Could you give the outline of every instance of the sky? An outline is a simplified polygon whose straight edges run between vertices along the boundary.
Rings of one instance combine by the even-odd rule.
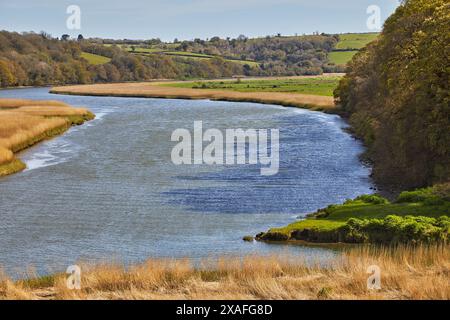
[[[45,31],[56,37],[65,34],[76,36],[81,33],[85,37],[95,37],[121,39],[144,39],[159,38],[165,41],[171,41],[176,38],[180,40],[190,40],[196,38],[206,39],[215,36],[235,38],[241,34],[252,37],[280,34],[284,35],[309,34],[317,31],[328,33],[367,32],[377,31],[367,27],[368,14],[366,9],[373,4],[379,7],[382,22],[392,13],[399,4],[399,0],[190,0],[39,0],[0,0],[0,30],[23,32],[32,31],[36,32]],[[66,13],[69,5],[77,5],[80,9],[80,29],[69,30],[66,23],[71,14]]]

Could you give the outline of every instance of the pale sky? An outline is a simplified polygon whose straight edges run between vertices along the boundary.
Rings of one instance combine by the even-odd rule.
[[[369,16],[366,11],[370,5],[377,5],[381,10],[381,17],[383,21],[392,13],[399,4],[399,0],[245,0],[71,0],[42,0],[38,1],[28,0],[0,0],[0,29],[12,31],[45,31],[56,37],[65,33],[75,36],[80,33],[87,37],[142,39],[159,38],[170,42],[175,38],[181,39],[210,38],[214,36],[227,37],[236,37],[241,34],[253,37],[269,35],[280,33],[284,35],[309,34],[316,31],[329,33],[368,32],[377,31],[368,29],[366,22]],[[78,5],[81,10],[81,30],[67,30],[66,21],[69,16],[66,12],[68,5]]]

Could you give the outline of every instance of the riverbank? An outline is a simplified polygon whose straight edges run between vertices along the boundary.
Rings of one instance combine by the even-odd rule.
[[[80,125],[87,121],[94,119],[95,115],[87,109],[83,108],[74,108],[64,103],[56,101],[43,101],[19,99],[0,99],[0,177],[19,172],[27,167],[20,159],[16,158],[15,154],[42,141],[61,134],[68,130],[72,125]]]
[[[250,91],[246,92],[223,89],[204,89],[184,87],[180,87],[180,84],[188,84],[193,82],[142,82],[138,83],[125,83],[82,85],[73,86],[55,87],[51,89],[50,93],[60,94],[98,96],[129,97],[154,98],[179,99],[207,99],[221,101],[250,102],[265,104],[276,104],[289,107],[295,107],[327,112],[336,112],[333,97],[313,94],[302,94],[294,92],[279,92],[274,88],[268,92],[260,91]],[[271,81],[280,81],[288,79],[284,77],[282,78],[275,78]],[[215,80],[214,82],[224,81],[222,80]],[[264,81],[269,81],[266,77]],[[242,84],[244,82],[248,80],[242,80]],[[324,76],[325,79],[330,76]],[[295,79],[301,79],[296,76]]]
[[[67,286],[67,275],[62,273],[40,278],[31,278],[27,280],[15,281],[5,278],[0,279],[0,299],[103,299],[111,300],[136,299],[221,299],[225,300],[278,299],[319,299],[323,300],[344,299],[381,299],[385,300],[420,299],[450,300],[450,288],[448,284],[448,276],[450,268],[450,250],[448,246],[388,247],[359,246],[355,248],[342,251],[336,258],[331,266],[290,259],[289,257],[270,257],[224,258],[216,260],[208,260],[196,266],[188,260],[160,260],[152,259],[142,264],[126,268],[119,264],[108,264],[96,265],[80,264],[81,272],[81,290],[70,290]],[[381,279],[379,290],[368,290],[369,267],[374,266],[379,267]]]
[[[376,195],[364,195],[340,205],[331,205],[287,226],[279,228],[273,228],[266,232],[259,233],[255,238],[260,241],[270,241],[287,242],[298,241],[314,243],[368,243],[389,245],[427,243],[445,243],[449,241],[450,225],[450,184],[443,184],[429,188],[408,192],[401,193],[395,202],[390,202],[386,199]]]

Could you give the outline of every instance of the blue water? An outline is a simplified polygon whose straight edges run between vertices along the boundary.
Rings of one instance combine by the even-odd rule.
[[[44,142],[18,155],[29,167],[24,172],[0,179],[0,264],[11,274],[17,274],[33,265],[40,273],[60,270],[80,260],[119,260],[130,264],[152,257],[187,257],[195,259],[225,255],[240,256],[251,254],[289,254],[308,259],[330,259],[335,253],[331,249],[243,242],[242,237],[292,222],[299,216],[358,195],[371,192],[370,169],[359,163],[358,156],[363,150],[362,145],[342,129],[347,126],[340,117],[306,110],[268,105],[200,100],[174,100],[50,95],[47,88],[0,90],[0,97],[61,100],[76,106],[86,106],[98,116],[96,120],[72,129],[62,136]],[[174,165],[171,161],[171,150],[176,143],[169,140],[174,129],[183,128],[193,131],[194,121],[203,120],[204,130],[211,128],[280,129],[280,170],[276,176],[261,176],[259,166],[238,166]]]

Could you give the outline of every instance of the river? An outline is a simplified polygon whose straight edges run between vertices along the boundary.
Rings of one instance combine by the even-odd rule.
[[[243,242],[242,237],[289,223],[309,212],[371,191],[370,170],[359,161],[358,156],[363,150],[362,144],[342,129],[348,125],[338,116],[300,109],[252,103],[222,102],[203,100],[174,100],[50,95],[47,88],[0,90],[0,97],[61,100],[75,106],[86,106],[98,116],[95,120],[70,130],[65,134],[32,147],[18,156],[29,166],[24,172],[0,179],[0,265],[11,275],[17,275],[31,267],[41,273],[59,271],[78,261],[120,261],[127,264],[139,262],[151,257],[189,258],[194,259],[221,256],[267,255],[283,253],[308,259],[329,259],[336,253],[332,249],[298,246]],[[169,139],[176,128],[193,129],[194,121],[202,120],[204,129],[213,128],[276,128],[280,130],[280,170],[276,176],[262,176],[258,167],[251,165],[240,166],[174,165],[171,161],[171,150],[176,143]]]

